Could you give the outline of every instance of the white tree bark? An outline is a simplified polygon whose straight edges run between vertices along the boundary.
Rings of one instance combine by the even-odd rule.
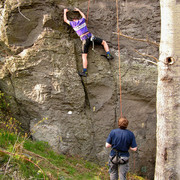
[[[158,66],[158,75],[157,98],[157,144],[156,161],[155,176],[155,180],[180,180],[180,0],[161,0],[161,31],[160,54]]]

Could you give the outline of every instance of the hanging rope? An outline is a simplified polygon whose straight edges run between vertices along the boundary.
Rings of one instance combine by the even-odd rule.
[[[120,111],[121,117],[123,117],[122,110],[122,92],[121,88],[122,90],[121,85],[121,73],[120,69],[121,65],[120,52],[120,36],[119,21],[119,17],[118,13],[119,15],[118,8],[118,0],[116,0],[116,6],[117,20],[117,28],[118,42],[118,49],[119,63],[119,78],[120,92]],[[133,169],[135,172],[135,156],[134,158],[135,154],[133,152]]]
[[[122,111],[122,97],[121,82],[121,69],[120,71],[121,66],[120,51],[120,35],[119,30],[120,32],[119,27],[119,17],[118,13],[119,15],[118,8],[118,0],[116,0],[116,7],[117,21],[117,28],[118,42],[118,49],[119,63],[119,79],[120,93],[120,112],[121,118],[123,116]]]
[[[117,28],[118,42],[118,49],[119,63],[119,79],[120,93],[120,111],[121,117],[123,116],[122,111],[122,97],[121,82],[121,72],[120,70],[121,66],[120,51],[120,35],[119,30],[120,32],[119,27],[119,17],[118,13],[119,15],[118,8],[118,0],[116,0],[116,7],[117,21]],[[87,20],[86,21],[88,26],[89,9],[90,7],[90,0],[88,0],[88,5],[87,16]],[[94,0],[94,4],[95,2],[95,0]]]
[[[88,21],[89,13],[90,4],[90,0],[88,1],[88,5],[87,16],[86,24],[88,25]]]

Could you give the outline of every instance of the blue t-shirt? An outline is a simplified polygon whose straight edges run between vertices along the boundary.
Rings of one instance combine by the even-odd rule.
[[[119,155],[127,157],[129,157],[129,153],[128,151],[130,147],[134,148],[137,147],[137,146],[134,134],[130,130],[124,129],[126,130],[122,129],[118,128],[119,129],[115,129],[111,131],[106,141],[108,143],[112,145],[112,149],[110,154],[110,156],[114,156],[116,153],[113,149],[115,149],[119,151],[123,151],[118,153],[120,154]]]

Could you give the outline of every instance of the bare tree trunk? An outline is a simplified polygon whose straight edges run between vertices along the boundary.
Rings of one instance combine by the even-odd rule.
[[[158,75],[157,98],[157,144],[156,161],[155,176],[155,180],[180,180],[180,0],[161,0],[161,33],[160,54],[158,66]]]

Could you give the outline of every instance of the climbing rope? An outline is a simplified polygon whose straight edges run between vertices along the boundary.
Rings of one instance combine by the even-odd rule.
[[[88,1],[88,5],[87,16],[86,24],[88,25],[88,21],[89,13],[90,4],[90,0]]]
[[[119,82],[120,90],[119,88],[120,92],[120,112],[121,118],[123,116],[122,111],[122,97],[121,82],[121,69],[120,71],[121,66],[120,51],[120,35],[119,31],[120,33],[119,26],[119,17],[118,13],[119,15],[118,8],[118,0],[116,0],[116,8],[117,22],[117,29],[118,43],[118,50],[119,64]]]
[[[120,34],[119,23],[119,19],[118,12],[119,14],[118,9],[118,0],[116,0],[116,6],[117,20],[117,28],[118,42],[118,49],[119,63],[119,79],[120,93],[120,111],[121,117],[123,117],[122,110],[122,92],[121,88],[122,90],[121,85],[121,72],[120,68],[121,66],[120,51]],[[135,155],[133,152],[133,169],[135,172]]]
[[[88,24],[89,10],[90,6],[90,0],[88,1],[88,5],[87,16],[87,23],[85,24]],[[92,2],[95,3],[95,0]]]
[[[121,69],[120,71],[121,65],[120,50],[120,36],[119,21],[119,17],[118,13],[119,15],[118,6],[118,0],[116,0],[116,8],[117,24],[117,28],[118,44],[118,50],[119,66],[119,83],[120,99],[120,112],[121,118],[123,117],[122,108],[122,94],[121,79]],[[87,18],[87,25],[88,23],[89,10],[90,4],[90,0],[88,2]],[[133,153],[133,170],[135,170],[135,158]],[[95,0],[94,0],[94,4],[95,2]]]
[[[116,7],[117,21],[117,28],[118,42],[118,49],[119,63],[119,83],[120,89],[119,87],[120,91],[120,113],[121,117],[123,116],[122,111],[122,92],[121,88],[122,90],[121,85],[121,72],[120,70],[121,66],[120,51],[120,36],[119,31],[120,33],[119,26],[119,17],[118,13],[119,15],[118,8],[118,0],[116,0]],[[90,4],[90,0],[88,0],[88,4],[87,17],[87,25],[88,23],[89,12]],[[95,0],[94,1],[95,3]]]

